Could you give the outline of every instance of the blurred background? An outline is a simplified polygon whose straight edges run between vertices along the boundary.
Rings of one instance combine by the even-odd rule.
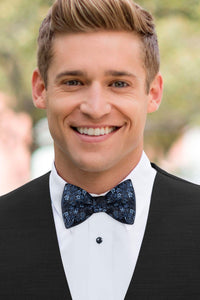
[[[168,171],[196,183],[200,184],[200,0],[195,0],[138,0],[138,3],[154,14],[158,34],[161,57],[161,69],[164,79],[164,95],[162,104],[158,112],[149,116],[146,128],[145,139],[145,150],[151,160]],[[53,2],[52,0],[36,0],[32,1],[22,0],[0,0],[0,135],[0,194],[3,194],[42,174],[51,169],[53,158],[53,147],[51,138],[48,132],[48,127],[44,111],[35,109],[32,103],[31,92],[31,80],[32,72],[36,65],[36,59],[37,37],[40,24],[46,14],[49,7]]]

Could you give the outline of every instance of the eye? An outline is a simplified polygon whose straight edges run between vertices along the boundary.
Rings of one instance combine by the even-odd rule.
[[[76,86],[83,85],[82,82],[81,82],[77,80],[67,80],[69,81],[64,81],[64,84],[68,86]]]
[[[123,81],[116,81],[111,84],[112,87],[121,88],[128,87],[129,86],[128,83],[127,83]]]

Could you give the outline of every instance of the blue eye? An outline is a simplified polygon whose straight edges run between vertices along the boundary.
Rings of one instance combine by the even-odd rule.
[[[112,86],[116,87],[117,88],[123,88],[128,86],[128,84],[126,82],[122,81],[117,81],[113,83],[112,82]]]
[[[68,86],[75,86],[82,85],[82,83],[80,81],[76,80],[68,80],[70,81],[65,81],[64,84]]]

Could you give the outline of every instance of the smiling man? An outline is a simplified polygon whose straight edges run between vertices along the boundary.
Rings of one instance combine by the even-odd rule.
[[[100,30],[94,29],[94,32],[69,33],[65,35],[58,33],[53,41],[52,50],[54,54],[48,70],[46,86],[38,68],[33,75],[33,98],[37,107],[46,109],[51,133],[55,142],[55,165],[59,175],[68,182],[74,183],[92,193],[101,193],[110,189],[126,177],[138,163],[142,155],[143,143],[143,134],[147,112],[155,111],[160,104],[162,92],[162,78],[160,74],[156,74],[147,91],[146,85],[147,77],[141,51],[142,43],[137,33],[122,31]]]
[[[143,150],[143,135],[147,114],[158,110],[162,98],[163,82],[159,69],[159,52],[154,23],[151,15],[131,0],[57,0],[51,8],[41,26],[38,41],[38,68],[34,71],[32,81],[34,103],[36,107],[46,110],[50,131],[54,141],[55,158],[51,172],[0,198],[0,223],[2,244],[0,248],[0,294],[3,299],[63,299],[86,300],[179,299],[200,299],[199,272],[200,268],[199,257],[200,245],[199,240],[200,188],[167,173],[150,163]]]

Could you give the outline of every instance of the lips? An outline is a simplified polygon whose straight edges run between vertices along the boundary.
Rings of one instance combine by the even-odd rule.
[[[72,128],[74,129],[78,132],[83,135],[94,136],[101,136],[106,135],[118,129],[118,127],[111,126],[107,126],[105,127],[100,127],[96,128],[88,127],[76,127]]]

